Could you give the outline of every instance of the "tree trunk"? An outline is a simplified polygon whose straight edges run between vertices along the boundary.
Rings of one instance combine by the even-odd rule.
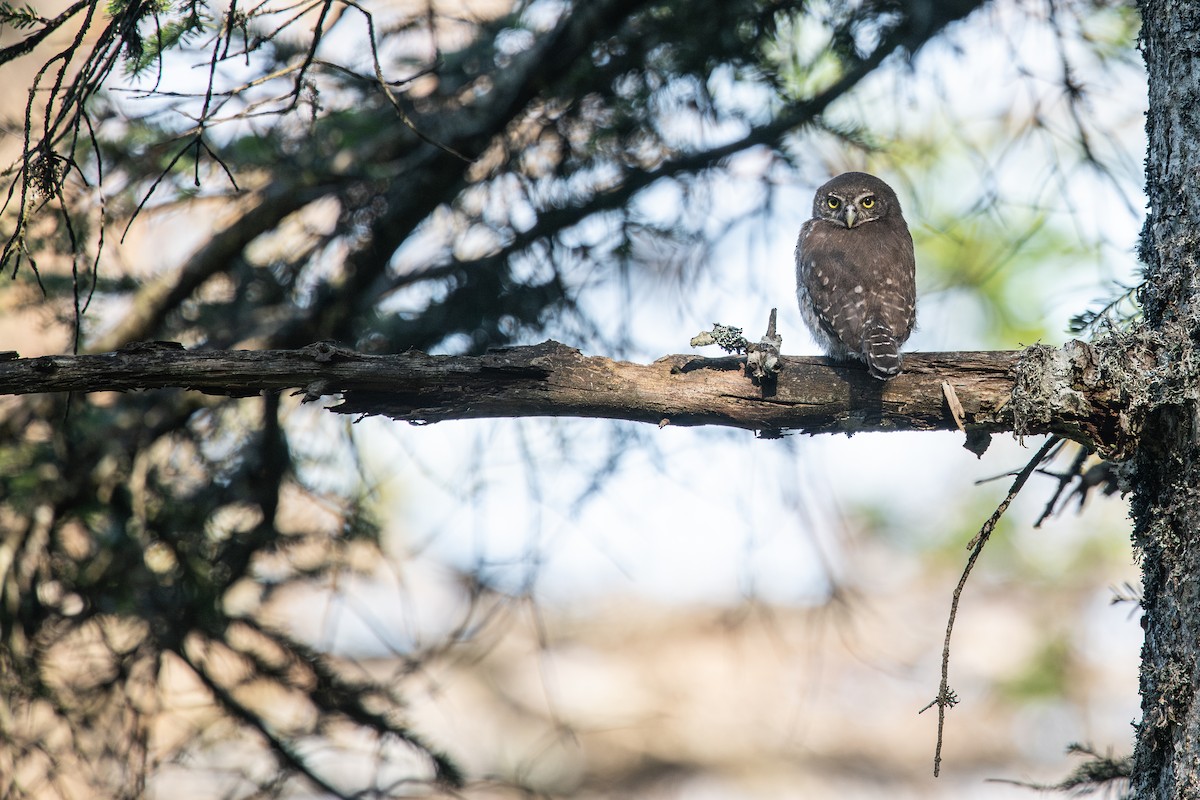
[[[1196,388],[1199,284],[1196,266],[1200,218],[1200,6],[1194,0],[1143,0],[1141,46],[1149,75],[1147,186],[1150,207],[1140,243],[1147,280],[1143,303],[1147,327],[1167,344],[1147,385],[1158,395],[1155,410],[1146,419],[1139,449],[1130,467],[1135,544],[1143,570],[1143,626],[1145,631],[1140,682],[1143,718],[1137,726],[1131,797],[1161,800],[1200,797],[1200,704],[1196,703],[1200,677],[1200,449],[1197,445]]]

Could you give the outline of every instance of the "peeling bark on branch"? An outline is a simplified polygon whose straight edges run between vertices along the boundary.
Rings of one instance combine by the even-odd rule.
[[[1125,452],[1133,430],[1096,360],[1092,347],[1076,342],[1061,350],[1036,346],[1020,352],[907,353],[904,374],[886,383],[873,379],[858,365],[811,357],[782,357],[779,377],[770,384],[758,385],[743,373],[744,358],[671,355],[646,365],[580,355],[579,351],[550,340],[539,345],[496,350],[482,356],[432,356],[414,351],[397,355],[366,355],[325,343],[284,351],[187,351],[168,343],[144,343],[107,354],[0,360],[0,394],[113,391],[175,387],[236,397],[295,388],[309,400],[340,394],[336,412],[385,416],[416,423],[473,418],[547,416],[597,417],[676,425],[721,425],[757,431],[764,434],[956,429],[961,421],[975,450],[985,445],[988,433],[1011,431],[1021,434],[1056,433],[1111,452]],[[957,421],[947,401],[947,382],[962,408]]]

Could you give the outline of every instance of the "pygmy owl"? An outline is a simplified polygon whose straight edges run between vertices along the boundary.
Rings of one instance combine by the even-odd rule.
[[[813,217],[802,225],[795,252],[797,271],[797,295],[802,316],[817,341],[831,357],[864,360],[871,375],[885,381],[901,373],[901,345],[907,340],[915,324],[915,261],[913,243],[895,192],[881,179],[862,172],[848,172],[835,177],[817,190],[813,206]]]

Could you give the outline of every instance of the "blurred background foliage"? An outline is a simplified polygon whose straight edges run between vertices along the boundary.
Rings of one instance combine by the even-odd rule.
[[[971,485],[1029,457],[1003,442],[978,465],[947,435],[766,442],[728,431],[661,431],[591,420],[464,423],[419,430],[368,420],[352,426],[288,397],[230,399],[158,393],[7,399],[0,407],[0,792],[6,796],[538,796],[980,796],[982,775],[1065,771],[1059,753],[1074,738],[1121,746],[1136,703],[1136,624],[1107,609],[1108,587],[1130,574],[1123,508],[1091,502],[1086,516],[1033,526],[1045,497],[1001,523],[956,635],[963,698],[948,756],[961,770],[929,785],[932,730],[915,712],[933,694],[945,611],[966,543],[1008,484]],[[1073,317],[1116,301],[1138,280],[1132,249],[1140,221],[1143,90],[1134,5],[1121,2],[788,2],[784,0],[509,0],[215,3],[202,0],[0,4],[5,197],[1,335],[20,354],[108,350],[155,338],[202,348],[292,348],[328,338],[368,352],[470,353],[554,337],[593,354],[653,359],[716,321],[757,329],[776,305],[789,352],[812,352],[794,308],[790,251],[815,187],[847,168],[874,171],[898,188],[917,244],[922,311],[913,349],[962,350],[1064,342]],[[1137,314],[1127,296],[1091,323],[1127,325]]]

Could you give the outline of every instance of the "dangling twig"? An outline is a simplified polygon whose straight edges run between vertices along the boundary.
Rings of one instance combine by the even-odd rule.
[[[1018,474],[1007,495],[976,535],[967,545],[971,552],[952,597],[952,601],[946,629],[941,662],[941,680],[938,692],[934,700],[920,710],[919,714],[936,705],[938,709],[938,726],[933,773],[935,777],[939,776],[944,733],[945,711],[957,703],[957,697],[949,687],[948,676],[951,637],[962,593],[968,578],[978,558],[1003,514],[1037,467],[1060,441],[1057,436],[1050,436],[1036,454]]]

